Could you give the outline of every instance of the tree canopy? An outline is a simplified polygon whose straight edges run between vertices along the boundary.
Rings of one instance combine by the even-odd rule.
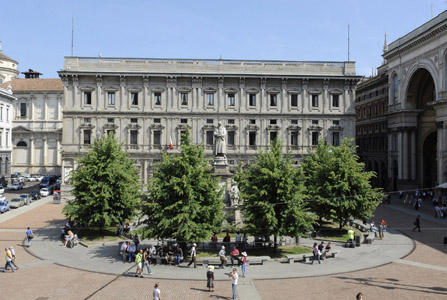
[[[332,219],[339,223],[340,228],[351,218],[366,219],[370,218],[383,197],[380,189],[372,188],[369,180],[374,176],[374,172],[370,172],[364,171],[364,164],[358,161],[358,157],[355,153],[355,147],[352,143],[352,139],[344,139],[341,145],[337,147],[331,146],[321,141],[311,155],[303,159],[302,167],[306,178],[306,185],[308,189],[308,193],[311,199],[310,204],[311,210],[317,214],[320,218]]]
[[[163,158],[155,170],[148,184],[148,191],[144,198],[143,213],[148,217],[146,221],[148,233],[151,237],[164,238],[175,238],[180,242],[206,240],[215,232],[219,231],[222,225],[224,210],[222,196],[222,190],[219,185],[219,178],[213,175],[210,160],[206,158],[203,146],[191,144],[190,132],[188,128],[181,138],[181,150],[179,154],[171,154],[163,153]]]
[[[73,190],[74,200],[68,202],[63,211],[69,219],[76,220],[91,227],[96,227],[103,228],[121,223],[134,217],[141,197],[138,170],[134,163],[122,149],[120,144],[115,139],[112,134],[95,141],[91,149],[83,156],[76,161],[78,166],[71,174]]]
[[[257,236],[267,236],[274,235],[276,248],[276,237],[283,235],[296,236],[301,232],[308,229],[313,224],[313,218],[307,211],[305,202],[306,196],[306,189],[304,185],[304,179],[301,169],[293,166],[290,157],[282,154],[282,148],[280,140],[276,139],[270,143],[270,150],[261,151],[255,158],[255,163],[247,165],[241,168],[235,176],[243,202],[242,210],[247,230],[251,233]]]

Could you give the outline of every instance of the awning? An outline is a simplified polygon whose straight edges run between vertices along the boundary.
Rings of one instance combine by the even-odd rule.
[[[444,183],[443,183],[437,186],[436,188],[438,188],[447,189],[447,182],[446,182]]]

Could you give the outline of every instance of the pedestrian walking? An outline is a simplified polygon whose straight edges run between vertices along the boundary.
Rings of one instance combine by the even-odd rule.
[[[141,250],[136,254],[135,259],[135,264],[137,267],[135,275],[135,277],[138,277],[143,278],[142,271],[142,266],[143,250]]]
[[[153,290],[153,299],[156,300],[161,300],[161,292],[159,286],[159,285],[160,284],[156,283]]]
[[[15,261],[16,257],[15,255],[15,251],[13,247],[14,246],[10,246],[10,248],[9,249],[12,257],[12,261],[11,262],[17,271],[20,268],[16,265]]]
[[[247,254],[244,250],[244,252],[242,252],[242,258],[241,260],[242,264],[241,266],[242,278],[245,278],[246,271],[247,259]]]
[[[380,240],[382,240],[384,235],[384,227],[382,223],[379,223],[379,236]]]
[[[3,272],[6,272],[7,269],[10,268],[12,272],[14,272],[14,268],[12,264],[12,257],[11,253],[8,248],[5,248],[5,253],[6,253],[5,257],[6,261],[5,266]]]
[[[148,275],[152,275],[152,272],[150,266],[150,262],[151,260],[149,248],[146,248],[143,254],[143,259],[144,265],[146,265],[148,273]]]
[[[29,228],[31,227],[27,227],[26,235],[28,243],[27,242],[27,247],[30,247],[31,246],[31,242],[34,237],[33,231]]]
[[[221,262],[219,266],[220,269],[225,267],[227,259],[226,258],[225,246],[222,246],[220,252],[219,250],[219,254],[220,262]]]
[[[416,218],[416,220],[414,222],[415,228],[414,226],[413,230],[414,232],[417,228],[419,232],[421,232],[420,223],[420,216],[419,214]]]
[[[196,246],[198,246],[194,243],[191,249],[191,253],[190,251],[191,256],[191,260],[187,267],[190,267],[191,264],[194,263],[194,268],[196,268],[196,254],[197,256],[196,250]]]
[[[139,238],[137,234],[135,234],[133,238],[133,242],[135,245],[136,252],[138,250],[138,246],[140,242]]]
[[[232,289],[233,295],[232,300],[236,300],[237,298],[237,292],[238,276],[237,269],[235,268],[233,268],[233,270],[229,275],[230,278],[232,278]]]
[[[209,290],[209,292],[213,292],[214,290],[214,266],[210,266],[208,267],[207,276],[207,286]]]
[[[318,248],[318,244],[316,243],[314,243],[313,248],[313,255],[311,264],[313,264],[316,257],[317,261],[318,259],[319,264],[321,264],[320,257],[320,252]]]
[[[356,300],[363,300],[363,294],[362,293],[358,293],[356,296]]]

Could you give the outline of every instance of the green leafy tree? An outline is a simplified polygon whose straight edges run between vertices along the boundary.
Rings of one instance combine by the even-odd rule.
[[[311,155],[304,159],[302,165],[304,173],[306,177],[306,184],[310,198],[311,198],[310,205],[313,211],[321,218],[325,218],[329,220],[333,220],[339,223],[340,229],[350,218],[366,219],[371,217],[376,208],[383,198],[383,194],[380,189],[372,188],[370,182],[371,178],[375,176],[374,172],[368,172],[364,171],[364,164],[358,161],[358,157],[355,153],[355,147],[352,139],[343,139],[341,146],[335,147],[327,144],[321,141]]]
[[[305,201],[306,189],[304,185],[304,178],[299,168],[293,166],[289,155],[283,155],[281,142],[277,139],[270,144],[270,150],[262,151],[255,157],[255,163],[247,165],[240,169],[235,178],[238,184],[243,202],[243,212],[245,225],[248,231],[257,236],[274,236],[274,252],[277,248],[277,236],[287,235],[288,236],[296,236],[301,232],[308,229],[313,223],[313,216],[307,212]]]
[[[134,217],[141,197],[138,170],[133,161],[129,159],[127,154],[123,150],[112,134],[95,141],[91,149],[82,157],[77,160],[78,167],[72,173],[72,181],[74,200],[68,202],[63,211],[69,219],[76,220],[93,228],[99,227],[102,233],[104,228],[121,223]]]
[[[203,145],[191,145],[190,132],[188,128],[181,138],[181,152],[177,154],[171,154],[163,153],[163,159],[155,170],[153,175],[148,184],[148,190],[142,210],[146,218],[148,236],[160,238],[175,238],[182,243],[188,241],[198,241],[209,238],[213,232],[219,231],[222,225],[224,208],[223,206],[222,191],[219,185],[219,178],[213,175],[210,160],[205,157]]]

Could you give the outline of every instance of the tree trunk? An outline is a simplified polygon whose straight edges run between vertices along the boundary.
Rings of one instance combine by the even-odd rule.
[[[274,247],[273,252],[276,253],[277,251],[277,236],[275,233],[274,238]]]

